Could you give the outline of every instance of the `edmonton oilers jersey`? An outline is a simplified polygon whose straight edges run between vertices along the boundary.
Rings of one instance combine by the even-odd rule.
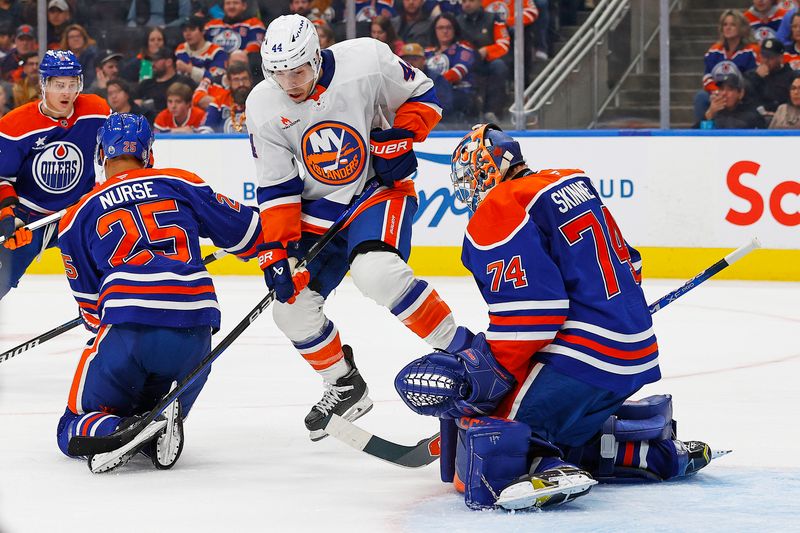
[[[489,308],[489,326],[486,337],[498,361],[512,373],[520,384],[524,383],[534,361],[546,362],[562,373],[598,387],[619,392],[629,392],[660,378],[657,343],[649,310],[640,286],[640,254],[626,243],[612,216],[589,179],[580,170],[549,170],[498,184],[482,202],[469,222],[463,248],[462,261],[472,273]]]
[[[255,210],[216,193],[196,175],[179,169],[138,169],[109,178],[67,211],[59,226],[59,243],[67,277],[85,323],[92,330],[103,324],[131,323],[157,326],[180,327],[210,326],[219,329],[220,313],[211,277],[203,264],[199,238],[210,238],[214,244],[243,259],[252,258],[262,240],[258,215]]]
[[[73,204],[84,194],[91,190],[95,183],[94,155],[97,132],[111,111],[100,96],[82,94],[76,99],[74,112],[65,119],[53,119],[43,114],[39,108],[39,101],[29,103],[11,111],[0,120],[0,198],[16,194],[20,204],[34,213],[49,214]]]

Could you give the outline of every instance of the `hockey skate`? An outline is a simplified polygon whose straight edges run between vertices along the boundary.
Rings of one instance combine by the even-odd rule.
[[[495,503],[498,506],[508,510],[518,510],[548,507],[568,502],[588,493],[592,486],[598,483],[588,472],[572,467],[564,467],[545,470],[539,473],[523,476],[501,491]]]
[[[728,454],[733,450],[721,450],[713,451],[707,444],[700,441],[677,441],[682,442],[688,454],[688,464],[684,475],[691,475],[708,465],[711,461]]]
[[[318,441],[326,437],[327,433],[323,429],[325,421],[329,414],[334,413],[349,421],[354,421],[368,412],[373,407],[373,402],[368,396],[368,388],[355,365],[352,350],[347,344],[343,346],[344,357],[350,369],[346,375],[340,378],[333,384],[325,382],[325,393],[322,398],[311,410],[304,420],[312,441]]]
[[[156,468],[164,469],[171,468],[179,457],[183,446],[183,428],[179,402],[177,398],[161,415],[145,427],[131,442],[113,451],[89,456],[88,461],[88,466],[93,473],[104,473],[115,469],[125,464],[141,450],[150,457]],[[130,426],[141,418],[136,416],[127,419],[119,426],[118,431]]]

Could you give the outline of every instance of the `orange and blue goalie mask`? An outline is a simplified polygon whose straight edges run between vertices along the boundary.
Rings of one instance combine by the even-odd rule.
[[[456,198],[474,212],[478,205],[493,187],[503,180],[509,168],[516,164],[524,162],[519,143],[494,124],[478,124],[462,139],[452,155],[451,166],[451,178]]]

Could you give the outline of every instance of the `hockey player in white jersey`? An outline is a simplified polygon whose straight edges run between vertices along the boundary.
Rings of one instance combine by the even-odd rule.
[[[321,51],[313,24],[299,14],[278,17],[270,25],[261,49],[265,80],[255,87],[247,101],[247,123],[259,184],[257,192],[265,238],[258,260],[268,286],[276,291],[278,302],[274,308],[274,321],[325,382],[326,392],[304,420],[313,440],[324,438],[324,420],[331,411],[353,421],[371,408],[368,390],[355,365],[351,348],[342,344],[336,326],[322,313],[325,299],[349,270],[358,290],[395,314],[407,327],[435,348],[446,348],[453,342],[457,330],[450,310],[431,286],[416,277],[406,262],[410,252],[411,227],[417,204],[412,176],[418,167],[412,144],[423,140],[442,117],[431,79],[396,56],[386,44],[369,38],[345,41]],[[355,213],[346,226],[303,273],[292,271],[298,260],[374,177],[383,184]]]

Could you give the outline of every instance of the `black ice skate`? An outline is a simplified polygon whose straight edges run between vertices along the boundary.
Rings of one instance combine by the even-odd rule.
[[[346,375],[340,378],[333,384],[325,382],[325,391],[322,398],[311,410],[304,420],[306,426],[310,433],[310,440],[317,441],[325,438],[328,434],[323,430],[325,419],[330,413],[334,413],[349,421],[354,421],[368,412],[373,407],[373,402],[368,396],[368,388],[355,365],[352,350],[348,345],[343,345],[344,358],[351,370]]]
[[[709,464],[713,460],[732,452],[732,450],[722,450],[712,451],[708,444],[699,441],[683,441],[683,445],[688,453],[689,461],[685,473],[687,476],[695,473]]]
[[[88,461],[88,466],[93,473],[101,473],[113,470],[125,464],[140,451],[151,457],[157,468],[170,468],[177,460],[182,450],[183,440],[182,422],[179,403],[177,398],[161,415],[145,427],[131,442],[113,451],[89,456]],[[121,424],[117,431],[124,430],[142,417],[136,416],[127,419]]]
[[[534,474],[523,476],[501,491],[495,503],[502,508],[509,510],[517,510],[539,508],[545,508],[568,502],[589,493],[590,487],[598,483],[588,472],[572,467],[564,467],[550,469]]]

